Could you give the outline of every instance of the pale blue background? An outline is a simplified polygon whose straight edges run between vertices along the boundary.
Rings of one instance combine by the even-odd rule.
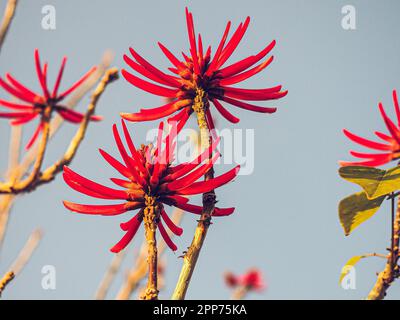
[[[236,214],[228,218],[214,220],[201,255],[188,295],[192,299],[224,299],[230,295],[222,280],[222,273],[227,269],[240,273],[253,266],[261,268],[265,274],[269,288],[264,294],[250,296],[256,299],[360,299],[365,297],[375,280],[375,273],[383,268],[383,261],[372,258],[361,263],[357,269],[357,289],[344,291],[337,283],[342,265],[353,255],[374,252],[384,253],[389,243],[389,207],[385,205],[377,215],[346,239],[337,218],[337,202],[358,188],[339,179],[337,172],[339,159],[348,159],[347,152],[353,146],[340,132],[344,126],[364,136],[371,136],[373,131],[384,127],[377,110],[377,101],[383,101],[392,116],[391,90],[400,87],[400,42],[398,21],[399,1],[318,1],[314,0],[256,1],[127,1],[44,1],[21,1],[10,32],[1,53],[0,74],[10,71],[19,79],[33,88],[38,88],[33,61],[33,50],[38,46],[44,59],[50,61],[50,77],[54,77],[62,56],[66,54],[69,58],[63,84],[71,83],[92,65],[98,62],[104,50],[111,48],[116,53],[115,66],[124,67],[122,56],[131,45],[157,65],[166,68],[167,62],[156,45],[159,39],[175,52],[188,49],[183,8],[189,4],[194,15],[196,27],[203,35],[204,42],[216,45],[229,18],[236,25],[248,15],[253,18],[247,34],[231,61],[257,52],[273,39],[277,39],[274,64],[260,75],[246,83],[246,87],[265,87],[281,83],[289,90],[289,95],[277,103],[279,111],[272,116],[236,111],[242,120],[236,128],[254,128],[256,141],[255,172],[218,191],[222,205],[237,206]],[[0,274],[5,271],[32,230],[39,226],[45,230],[45,238],[26,269],[6,290],[4,299],[91,299],[112,257],[108,250],[122,235],[118,226],[122,218],[89,217],[70,214],[61,204],[62,199],[84,201],[84,197],[68,189],[60,177],[55,182],[19,199],[12,213],[11,221],[0,260]],[[104,183],[114,172],[99,158],[97,147],[115,151],[110,126],[118,120],[118,112],[160,105],[158,98],[134,88],[123,79],[108,88],[98,106],[99,113],[105,116],[105,122],[92,125],[72,168]],[[179,273],[181,262],[174,253],[168,252],[167,286],[161,297],[169,297]],[[47,4],[53,4],[57,11],[57,30],[47,32],[41,28],[41,7]],[[357,31],[344,31],[341,26],[341,7],[348,4],[355,5],[357,12]],[[73,133],[74,126],[68,124],[53,145],[46,162],[50,163],[62,152]],[[55,265],[57,272],[57,290],[44,291],[41,287],[41,269],[43,265]],[[111,289],[110,298],[114,297],[132,260],[133,254],[140,245],[139,237],[132,244],[122,272]],[[195,218],[188,214],[184,222],[185,233],[177,242],[181,250],[190,244],[195,224]],[[5,169],[9,127],[6,121],[0,121],[1,168]],[[155,123],[130,126],[139,142]],[[389,290],[389,298],[400,298],[400,286],[396,284]],[[220,120],[219,126],[228,126],[227,122]],[[2,0],[0,7],[2,12],[6,1]]]

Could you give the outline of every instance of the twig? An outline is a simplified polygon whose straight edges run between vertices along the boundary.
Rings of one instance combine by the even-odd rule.
[[[23,248],[20,252],[18,256],[9,269],[13,271],[16,276],[18,276],[26,265],[30,259],[33,253],[39,244],[43,236],[43,233],[41,229],[36,229],[30,236],[28,240]]]
[[[370,292],[367,298],[369,300],[381,300],[385,298],[387,291],[391,285],[399,275],[399,268],[398,264],[399,256],[399,250],[400,228],[400,201],[398,201],[398,205],[396,214],[394,215],[395,209],[393,203],[395,198],[392,198],[392,215],[395,219],[392,219],[392,227],[391,248],[389,253],[387,257],[387,261],[384,270],[378,274],[378,277],[375,284],[373,288]]]
[[[15,14],[15,12],[17,4],[17,0],[8,0],[4,13],[0,28],[0,52],[3,45],[4,41],[9,29],[11,23]]]
[[[142,280],[146,277],[147,273],[146,251],[147,247],[146,241],[144,241],[139,254],[136,260],[134,267],[129,272],[126,280],[119,291],[116,298],[118,300],[129,300],[132,294],[138,287]],[[180,209],[175,209],[172,215],[171,219],[176,225],[180,225],[180,223],[183,217],[183,211]],[[166,249],[166,245],[163,241],[158,244],[158,255],[161,256]],[[173,233],[170,231],[168,231],[169,236],[173,238]]]
[[[16,259],[0,282],[0,295],[4,290],[7,285],[17,276],[20,274],[30,259],[33,253],[39,244],[40,240],[41,240],[43,235],[41,230],[37,229],[31,235]]]
[[[172,296],[172,300],[184,300],[201,250],[209,227],[211,223],[211,218],[216,201],[216,196],[214,190],[210,191],[210,192],[203,194],[203,208],[200,220],[198,222],[192,242],[183,260],[183,264],[179,278],[174,292]],[[205,115],[205,111],[209,103],[207,97],[204,96],[204,91],[199,90],[195,99],[193,107],[197,115],[198,126],[200,130],[201,144],[202,149],[208,148],[211,143],[211,138]],[[214,177],[214,170],[212,166],[209,171],[205,175],[204,179],[206,181]]]
[[[105,299],[110,287],[116,276],[119,270],[123,260],[126,254],[126,251],[122,251],[114,256],[114,257],[101,282],[96,292],[95,297],[96,300],[103,300]]]
[[[22,131],[22,126],[13,126],[11,132],[11,136],[9,148],[9,161],[8,170],[6,176],[11,182],[19,175],[17,168],[19,161],[21,143]],[[7,227],[9,218],[9,214],[13,203],[14,195],[5,195],[1,197],[0,206],[0,250],[4,240],[5,231]]]
[[[7,272],[0,281],[0,298],[2,294],[2,293],[8,284],[14,279],[15,275],[12,271],[8,272]]]
[[[69,147],[63,157],[58,161],[47,169],[42,173],[40,172],[49,137],[50,127],[50,123],[51,107],[47,107],[42,120],[43,128],[42,140],[38,150],[38,154],[31,173],[28,178],[18,182],[13,182],[2,184],[0,184],[0,193],[10,194],[18,194],[32,191],[41,185],[49,182],[53,180],[59,172],[61,172],[64,165],[68,165],[72,160],[76,153],[85,135],[89,122],[90,117],[93,115],[98,101],[108,84],[112,82],[118,78],[118,69],[112,68],[105,72],[105,74],[95,90],[93,94],[84,118],[75,136],[72,140]]]

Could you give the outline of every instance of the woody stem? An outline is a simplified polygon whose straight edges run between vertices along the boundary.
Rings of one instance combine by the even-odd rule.
[[[159,211],[158,207],[155,203],[154,198],[148,197],[146,200],[146,206],[144,210],[144,219],[145,235],[147,243],[148,249],[148,255],[147,259],[148,265],[148,280],[147,287],[143,296],[142,297],[143,300],[158,300],[157,277],[157,265],[158,267],[157,258],[157,245],[156,238],[157,220],[159,215]]]
[[[174,292],[172,296],[172,300],[184,300],[190,283],[191,278],[193,273],[209,227],[211,223],[211,218],[216,201],[216,196],[214,190],[203,194],[203,208],[200,220],[198,222],[192,242],[187,252],[184,257],[184,260],[180,275]],[[211,138],[206,120],[205,112],[208,107],[209,103],[207,98],[202,90],[198,90],[196,98],[194,100],[193,110],[196,112],[198,125],[200,130],[201,144],[202,149],[208,148],[211,143]],[[204,177],[205,181],[212,179],[214,176],[214,170],[212,166]]]
[[[375,284],[373,288],[368,295],[367,300],[381,300],[385,298],[387,291],[391,285],[399,276],[399,268],[398,264],[399,256],[400,226],[400,201],[398,201],[397,212],[395,213],[394,197],[391,198],[392,204],[392,211],[391,242],[391,246],[390,250],[384,270],[378,274],[378,277]]]

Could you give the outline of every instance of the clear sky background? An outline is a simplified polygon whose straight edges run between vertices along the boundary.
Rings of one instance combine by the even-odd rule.
[[[337,174],[338,160],[349,159],[348,152],[353,145],[342,135],[342,128],[348,128],[361,135],[372,137],[373,130],[385,130],[377,109],[377,102],[383,101],[390,115],[394,115],[391,102],[391,90],[400,88],[400,42],[398,22],[399,2],[394,0],[379,1],[365,0],[342,1],[292,0],[268,1],[205,0],[201,1],[104,1],[65,1],[21,1],[0,58],[0,74],[10,71],[18,79],[35,89],[39,88],[34,70],[33,55],[34,48],[39,48],[43,59],[50,62],[49,76],[53,80],[63,54],[69,58],[63,84],[71,83],[99,61],[106,48],[115,51],[114,66],[125,67],[122,56],[131,45],[156,65],[165,68],[169,64],[155,44],[160,40],[176,53],[188,49],[184,10],[187,4],[193,12],[197,31],[201,32],[205,43],[216,47],[227,21],[231,19],[235,26],[248,15],[252,18],[248,33],[230,61],[256,53],[273,39],[277,40],[272,66],[258,76],[246,82],[245,87],[267,87],[282,83],[290,95],[276,103],[279,112],[271,116],[235,110],[241,121],[235,128],[255,129],[255,169],[252,175],[239,177],[235,182],[217,191],[221,206],[236,206],[236,213],[229,218],[215,219],[205,243],[187,297],[191,299],[224,299],[229,297],[229,290],[224,285],[222,275],[227,269],[239,274],[256,265],[264,272],[269,290],[249,297],[256,299],[360,299],[365,297],[374,284],[375,273],[383,269],[384,261],[374,258],[362,261],[357,268],[356,290],[343,290],[338,283],[341,268],[351,256],[374,252],[384,253],[389,244],[389,207],[386,203],[373,218],[346,239],[338,219],[337,206],[340,199],[358,190],[355,186],[340,179]],[[0,274],[4,273],[34,228],[41,227],[45,233],[43,241],[25,270],[6,290],[5,299],[91,299],[113,255],[108,249],[123,236],[118,225],[128,217],[91,217],[71,214],[60,203],[64,199],[84,202],[88,199],[69,189],[59,176],[55,182],[18,199],[14,208],[0,259]],[[118,112],[160,105],[160,99],[135,88],[122,79],[108,87],[98,106],[98,113],[106,116],[104,121],[90,126],[88,134],[72,165],[72,169],[104,183],[115,172],[98,156],[97,147],[115,151],[110,126],[119,120]],[[190,244],[196,223],[194,216],[187,214],[183,222],[184,234],[177,242],[180,252],[167,252],[167,283],[160,297],[168,298],[172,292],[181,267],[180,253]],[[68,123],[52,145],[46,163],[50,164],[65,148],[76,128]],[[111,289],[109,298],[114,298],[141,243],[142,231],[131,245],[121,272]],[[347,31],[341,27],[342,7],[349,4],[356,6],[357,30]],[[56,30],[46,31],[41,28],[42,7],[48,3],[56,7]],[[54,265],[57,272],[57,290],[43,290],[41,269],[45,265]],[[4,119],[0,123],[1,169],[6,168],[9,125]],[[142,141],[148,129],[155,127],[157,122],[129,125],[136,141]],[[388,298],[400,298],[400,286],[396,283],[389,291]],[[218,119],[220,129],[230,125],[223,119]],[[229,169],[231,164],[217,167],[218,172]],[[29,125],[25,131],[27,139],[34,127]],[[78,109],[85,110],[87,97]],[[6,1],[1,0],[0,10],[4,9]],[[6,93],[0,92],[0,98],[7,98]]]

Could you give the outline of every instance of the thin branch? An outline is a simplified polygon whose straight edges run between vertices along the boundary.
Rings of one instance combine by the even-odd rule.
[[[15,14],[17,4],[17,0],[8,0],[4,13],[0,28],[0,52],[3,45],[5,38],[7,34],[12,21]]]
[[[135,264],[129,272],[126,280],[123,284],[117,295],[116,300],[129,300],[133,292],[139,287],[140,283],[144,280],[147,275],[147,270],[146,253],[147,245],[146,241],[144,241],[138,256]],[[183,217],[183,211],[180,209],[175,209],[171,217],[171,219],[176,225],[180,225],[181,221]],[[164,252],[166,248],[165,242],[161,241],[158,245],[158,255],[161,256]],[[169,236],[173,238],[173,233],[170,231],[168,231]]]
[[[0,297],[8,284],[14,279],[15,275],[12,271],[8,272],[7,272],[0,281]]]
[[[29,261],[33,253],[39,244],[42,238],[43,234],[41,230],[37,228],[30,236],[23,248],[20,252],[18,256],[9,269],[9,270],[5,275],[0,282],[0,295],[4,290],[7,285],[17,276],[21,273],[24,268]]]
[[[211,218],[216,202],[216,196],[214,190],[203,194],[203,208],[201,216],[198,222],[192,242],[188,250],[184,256],[182,269],[174,292],[172,296],[172,300],[184,300],[191,280],[192,275],[196,266],[198,258],[207,234],[208,229],[211,223]],[[211,137],[205,115],[205,111],[209,103],[207,97],[204,96],[204,92],[198,92],[194,102],[193,108],[197,115],[198,126],[200,130],[201,146],[203,150],[209,147],[211,143]],[[214,176],[214,170],[212,166],[203,177],[205,181],[212,179]]]
[[[126,254],[126,251],[122,251],[114,256],[114,257],[101,282],[96,292],[95,297],[96,300],[104,300],[106,297],[110,287],[114,280],[119,270],[124,258]]]
[[[375,284],[373,288],[370,292],[367,298],[369,300],[381,300],[385,298],[387,291],[391,285],[399,275],[399,268],[398,264],[399,256],[400,225],[400,201],[398,201],[397,211],[395,215],[392,223],[392,227],[391,248],[386,261],[385,269],[379,273]],[[392,204],[392,216],[395,209]],[[391,200],[394,201],[394,198]]]
[[[17,168],[19,161],[21,144],[22,132],[22,126],[13,126],[11,132],[11,136],[9,148],[9,163],[7,172],[6,176],[10,181],[14,181],[19,174]],[[1,249],[4,239],[6,229],[8,224],[9,218],[9,214],[12,207],[13,202],[15,195],[5,195],[1,197],[0,206],[0,249]]]

